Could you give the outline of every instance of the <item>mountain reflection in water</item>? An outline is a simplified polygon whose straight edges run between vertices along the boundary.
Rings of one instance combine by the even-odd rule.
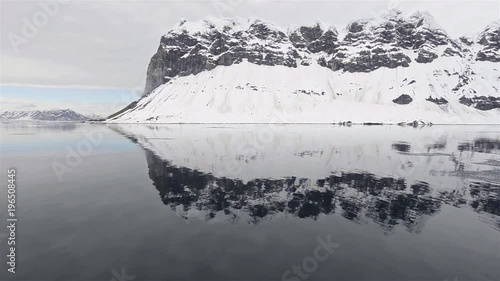
[[[360,224],[375,222],[389,235],[399,225],[409,232],[418,233],[425,227],[426,220],[440,212],[443,204],[470,209],[484,216],[484,222],[500,231],[500,206],[499,133],[466,132],[467,139],[463,139],[463,132],[429,128],[423,129],[393,127],[375,128],[360,127],[354,128],[281,128],[270,133],[271,137],[261,143],[254,140],[264,129],[257,126],[244,128],[163,126],[144,126],[122,125],[113,128],[144,147],[151,178],[164,204],[184,218],[233,223],[256,223],[282,216],[316,219],[322,215],[339,214],[344,218]],[[231,164],[240,167],[239,173],[232,173]]]

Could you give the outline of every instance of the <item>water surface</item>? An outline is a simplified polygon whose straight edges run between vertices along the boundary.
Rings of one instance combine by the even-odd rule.
[[[1,123],[1,177],[7,180],[7,168],[16,167],[18,176],[18,272],[14,275],[1,272],[9,280],[118,280],[114,273],[123,271],[137,280],[500,280],[500,126],[438,126],[418,128],[391,126],[282,126],[122,125],[22,123]],[[330,239],[338,246],[325,261],[316,261],[315,270],[303,271],[304,260],[310,260],[319,244],[318,239]],[[302,276],[294,272],[294,266],[302,267]],[[6,218],[5,207],[1,207],[2,217]],[[0,259],[5,266],[6,259],[3,253]]]

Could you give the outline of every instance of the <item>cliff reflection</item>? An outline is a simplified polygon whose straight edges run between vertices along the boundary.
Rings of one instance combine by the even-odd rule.
[[[255,224],[278,217],[293,217],[317,220],[320,216],[337,215],[359,224],[375,223],[386,233],[391,233],[398,227],[413,233],[420,233],[428,218],[436,215],[446,206],[464,208],[478,213],[485,218],[485,222],[500,230],[500,187],[497,168],[496,139],[483,137],[476,139],[474,146],[465,146],[463,139],[442,137],[436,141],[425,142],[411,139],[401,140],[398,134],[372,143],[369,138],[356,144],[327,133],[306,139],[300,134],[276,135],[273,142],[253,155],[242,157],[230,144],[230,137],[245,140],[246,135],[239,131],[205,132],[197,134],[190,129],[169,129],[139,127],[140,129],[119,131],[142,146],[145,151],[150,177],[161,198],[162,202],[183,218],[219,222]],[[226,173],[224,162],[235,159],[250,169],[239,177]],[[293,144],[282,150],[277,144],[283,144],[285,139]],[[310,166],[306,173],[296,167]],[[412,173],[408,173],[405,167],[412,167]],[[417,150],[419,146],[424,147],[423,151]]]
[[[371,219],[388,232],[398,224],[403,225],[408,231],[419,232],[426,217],[431,216],[439,211],[441,204],[441,199],[430,196],[430,189],[427,183],[420,183],[408,187],[404,179],[396,179],[387,177],[379,178],[367,173],[343,173],[339,176],[331,176],[313,183],[308,179],[292,177],[280,180],[258,179],[245,183],[239,180],[217,177],[186,168],[172,167],[169,162],[161,159],[152,152],[145,150],[149,168],[149,175],[159,192],[162,202],[187,219],[194,216],[207,220],[213,219],[217,216],[229,221],[245,218],[251,223],[256,223],[265,218],[283,214],[287,214],[299,217],[316,219],[320,214],[332,214],[338,212],[345,218],[354,221]]]

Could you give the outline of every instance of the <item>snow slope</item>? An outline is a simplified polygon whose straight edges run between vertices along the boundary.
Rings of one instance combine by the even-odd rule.
[[[196,22],[182,21],[162,37],[157,52],[152,58],[148,67],[145,90],[142,98],[109,118],[108,122],[129,123],[326,123],[347,122],[362,123],[371,122],[394,123],[419,121],[446,124],[500,124],[500,23],[491,23],[474,39],[453,39],[439,26],[429,13],[421,12],[405,15],[401,11],[393,10],[377,18],[354,20],[339,33],[336,28],[319,23],[309,26],[282,28],[273,23],[252,19],[224,19],[210,18]]]
[[[234,66],[221,67],[194,75],[178,77],[154,90],[151,94],[141,99],[134,108],[126,111],[108,122],[127,123],[140,123],[144,122],[161,123],[333,123],[342,121],[395,123],[422,120],[426,122],[449,124],[500,124],[500,109],[481,111],[459,103],[460,96],[452,94],[451,90],[459,81],[458,75],[445,75],[445,69],[460,73],[467,70],[465,66],[459,64],[452,58],[442,57],[432,64],[418,64],[411,68],[399,68],[393,69],[383,68],[367,73],[352,73],[334,72],[318,65],[300,66],[293,68],[282,66],[266,66],[243,62]],[[481,88],[498,95],[495,84],[488,79],[480,77],[466,87]],[[477,62],[473,71],[498,72],[491,63]],[[402,94],[407,94],[414,99],[410,105],[399,105],[392,101]],[[433,98],[445,98],[450,103],[443,105],[438,105],[426,100],[429,96]]]

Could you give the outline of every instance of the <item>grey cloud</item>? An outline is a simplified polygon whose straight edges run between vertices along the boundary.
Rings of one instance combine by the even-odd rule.
[[[83,85],[93,87],[135,88],[144,86],[146,68],[150,58],[155,53],[161,35],[165,33],[181,18],[196,20],[212,15],[221,16],[216,4],[234,3],[231,9],[224,9],[223,16],[259,17],[286,26],[292,24],[308,24],[318,20],[331,24],[343,26],[351,20],[371,16],[375,13],[391,7],[391,1],[245,1],[216,1],[76,1],[61,5],[60,11],[25,44],[20,45],[18,54],[12,48],[8,34],[21,34],[24,18],[30,18],[41,9],[37,1],[2,1],[1,28],[1,45],[2,67],[0,74],[1,83],[49,85]],[[492,21],[499,18],[499,2],[492,1],[401,1],[399,7],[404,11],[429,10],[440,24],[453,36],[458,36],[479,31]]]

